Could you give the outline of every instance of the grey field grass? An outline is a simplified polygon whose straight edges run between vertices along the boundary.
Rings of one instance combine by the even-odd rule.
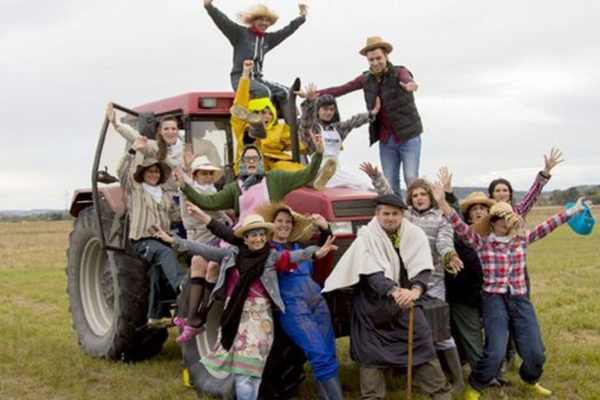
[[[145,362],[130,364],[91,358],[80,350],[71,323],[66,292],[65,254],[71,222],[50,222],[0,223],[0,311],[2,318],[0,349],[0,399],[196,399],[197,395],[182,385],[179,349],[175,343],[173,331],[161,354]],[[540,321],[547,351],[546,371],[541,382],[555,392],[555,399],[600,399],[600,301],[597,294],[600,286],[600,234],[598,228],[590,237],[577,236],[567,227],[561,227],[549,237],[530,247],[528,261],[532,285],[532,296]],[[341,366],[341,379],[346,398],[359,399],[358,371],[348,354],[348,339],[338,339],[338,356]],[[486,392],[485,399],[529,399],[513,369],[508,375],[514,385],[506,389]],[[404,376],[389,373],[388,378],[388,398],[404,398]],[[529,226],[554,212],[558,208],[537,208],[529,217]],[[298,397],[303,399],[315,398],[315,387],[308,378],[303,384]],[[413,399],[427,398],[417,393]]]

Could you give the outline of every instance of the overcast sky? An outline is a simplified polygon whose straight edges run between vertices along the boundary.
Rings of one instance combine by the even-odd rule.
[[[600,184],[600,24],[600,2],[591,0],[563,3],[540,0],[480,1],[311,0],[307,23],[267,56],[264,70],[268,79],[288,83],[296,76],[323,87],[345,83],[367,68],[366,59],[357,53],[369,36],[380,35],[395,46],[389,60],[409,67],[420,86],[415,98],[424,123],[421,175],[434,179],[438,167],[447,164],[454,173],[456,186],[487,185],[491,179],[501,176],[510,179],[516,189],[527,189],[552,145],[564,150],[566,162],[557,167],[547,189],[566,188],[575,184]],[[106,103],[111,100],[130,107],[181,93],[206,90],[229,90],[231,47],[206,14],[201,0],[52,0],[2,0],[0,7],[0,130],[4,144],[0,147],[0,209],[64,208],[76,188],[89,187],[92,158]],[[367,128],[352,133],[345,146],[343,161],[348,164],[367,159],[378,163],[377,144],[368,150]],[[281,27],[298,14],[297,2],[265,0],[281,17],[275,28]],[[361,91],[341,97],[339,104],[343,118],[365,110]],[[215,0],[214,4],[231,17],[254,2]]]

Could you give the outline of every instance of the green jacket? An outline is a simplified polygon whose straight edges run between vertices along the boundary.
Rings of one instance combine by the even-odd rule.
[[[319,170],[322,159],[322,153],[314,153],[310,163],[302,170],[293,172],[280,170],[273,170],[269,171],[265,174],[266,184],[271,201],[281,201],[289,192],[306,185],[315,179]],[[242,193],[237,179],[222,187],[223,189],[211,195],[202,195],[188,185],[182,189],[188,200],[202,209],[208,211],[213,211],[227,209],[234,209],[236,216],[239,215],[239,204],[238,199]]]

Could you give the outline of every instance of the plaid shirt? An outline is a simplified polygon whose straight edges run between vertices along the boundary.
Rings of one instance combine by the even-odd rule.
[[[569,216],[564,212],[556,214],[529,231],[524,238],[516,238],[506,243],[499,242],[479,234],[472,230],[470,226],[463,222],[454,210],[448,218],[456,233],[460,239],[475,249],[480,260],[484,276],[483,290],[489,293],[502,294],[508,292],[513,295],[525,295],[527,291],[525,276],[526,264],[526,250],[528,245],[544,237],[568,220]]]
[[[543,188],[549,180],[549,178],[544,177],[541,172],[537,174],[535,179],[532,185],[522,200],[516,204],[512,204],[513,212],[514,210],[517,214],[525,219],[527,215],[537,200],[541,193]]]

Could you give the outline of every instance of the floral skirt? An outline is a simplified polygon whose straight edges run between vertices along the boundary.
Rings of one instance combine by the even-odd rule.
[[[227,352],[220,343],[221,333],[219,330],[217,342],[212,353],[199,361],[206,367],[215,371],[251,376],[260,378],[273,343],[274,337],[274,332],[272,312],[270,300],[264,297],[246,298],[244,303],[240,323],[232,347]]]

